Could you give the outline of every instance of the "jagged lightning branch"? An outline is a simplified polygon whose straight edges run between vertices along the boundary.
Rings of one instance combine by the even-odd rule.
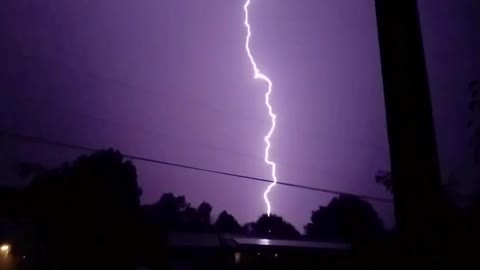
[[[270,160],[269,156],[269,152],[271,145],[270,139],[275,129],[276,123],[276,116],[273,112],[272,107],[270,103],[270,95],[272,91],[272,81],[264,74],[260,72],[250,50],[251,27],[249,21],[249,7],[251,0],[246,0],[244,5],[245,19],[244,24],[247,30],[247,34],[246,38],[245,47],[247,54],[253,68],[254,72],[254,78],[262,80],[268,84],[268,89],[265,95],[265,104],[268,109],[268,113],[271,120],[271,127],[268,133],[264,138],[266,145],[265,152],[265,156],[264,160],[271,168],[271,173],[273,181],[269,185],[265,191],[263,196],[267,207],[267,215],[270,216],[271,210],[271,205],[269,200],[268,195],[272,188],[276,185],[277,181],[276,172],[276,163]]]

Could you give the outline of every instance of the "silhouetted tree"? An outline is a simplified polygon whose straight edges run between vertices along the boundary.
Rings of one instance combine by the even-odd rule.
[[[34,178],[30,188],[31,198],[31,209],[37,231],[37,254],[41,255],[38,264],[47,269],[71,269],[104,268],[129,269],[133,267],[136,253],[136,237],[140,190],[137,184],[136,168],[129,161],[125,162],[120,152],[111,150],[97,152],[87,156],[82,156],[70,164],[64,164],[60,168],[47,171]]]
[[[349,195],[342,195],[334,199],[326,206],[320,206],[318,210],[312,212],[311,221],[305,227],[306,236],[311,239],[326,241],[334,241],[359,242],[374,239],[380,237],[384,232],[384,228],[383,223],[376,212],[373,208],[370,203],[362,200],[355,196]]]
[[[180,196],[176,197],[173,193],[167,193],[162,195],[159,201],[151,205],[146,205],[142,206],[143,215],[146,220],[160,231],[164,232],[177,231],[200,232],[206,232],[213,231],[213,228],[210,217],[212,209],[211,205],[205,202],[201,203],[197,209],[187,203],[184,196]]]
[[[216,221],[215,226],[216,231],[226,233],[238,234],[242,233],[242,228],[235,218],[226,211],[222,211],[224,212],[221,212]]]
[[[211,219],[211,215],[212,207],[209,203],[205,202],[202,202],[199,206],[197,212],[198,210],[198,216],[201,229],[201,230],[206,231],[210,231],[212,228]]]
[[[152,226],[156,227],[157,230],[162,231],[170,231],[180,227],[181,223],[180,216],[180,212],[187,208],[188,204],[187,204],[184,196],[180,196],[176,197],[173,193],[164,193],[158,201],[153,204],[149,205],[143,205],[142,208],[143,215],[146,221]]]
[[[22,178],[28,178],[33,177],[42,173],[46,170],[44,166],[39,163],[31,162],[20,162],[16,167],[16,171],[18,175]]]
[[[8,187],[0,187],[0,218],[14,218],[25,217],[26,213],[25,197],[26,195],[24,191],[20,189],[16,188]]]
[[[252,228],[251,229],[251,234],[255,236],[262,237],[275,238],[292,239],[299,238],[301,235],[295,228],[294,226],[286,221],[281,217],[273,214],[269,216],[265,214],[261,216],[255,223],[251,224]]]
[[[251,222],[247,223],[242,226],[242,230],[245,234],[249,235],[253,235],[255,232],[254,230],[255,222]]]
[[[208,232],[213,231],[213,227],[210,222],[210,217],[212,209],[211,205],[205,202],[201,203],[197,209],[191,206],[186,200],[184,196],[176,196],[171,193],[164,193],[158,201],[152,204],[142,205],[143,242],[144,248],[143,255],[143,259],[149,267],[156,269],[166,267],[162,263],[167,253],[167,243],[168,233],[173,232]]]
[[[165,267],[163,264],[166,258],[167,240],[167,233],[177,229],[180,227],[181,221],[180,212],[182,211],[188,206],[184,196],[178,196],[178,197],[171,193],[164,193],[157,202],[141,206],[142,217],[141,221],[142,225],[142,260],[146,267],[156,269],[160,269]]]

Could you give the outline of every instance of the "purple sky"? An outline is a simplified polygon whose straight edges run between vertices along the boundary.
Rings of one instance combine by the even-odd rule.
[[[0,45],[0,59],[8,59],[0,73],[1,127],[32,135],[99,148],[113,146],[125,153],[269,179],[269,169],[263,162],[263,138],[269,127],[269,120],[263,101],[264,85],[253,80],[251,67],[244,50],[243,0],[47,1],[38,2],[11,0],[0,11],[1,31],[7,38]],[[278,125],[272,140],[272,157],[278,164],[278,176],[280,181],[382,197],[390,196],[373,180],[377,169],[389,170],[389,163],[374,4],[372,0],[253,0],[251,7],[252,40],[251,47],[260,68],[275,82],[272,103],[277,114]],[[436,110],[435,115],[446,135],[438,137],[440,142],[464,137],[465,133],[458,123],[465,113],[456,109],[466,102],[467,93],[449,94],[463,90],[479,68],[474,66],[466,72],[451,74],[450,65],[455,64],[462,72],[471,66],[464,62],[474,47],[464,48],[474,34],[455,30],[474,23],[465,19],[474,1],[448,1],[455,9],[445,4],[443,9],[434,4],[439,1],[421,1],[421,8],[426,10],[423,21],[431,80],[440,79],[432,83],[434,106],[449,101],[447,110]],[[192,204],[197,205],[203,200],[210,201],[216,214],[225,208],[243,222],[251,221],[265,211],[262,194],[267,184],[246,181],[147,163],[135,162],[143,192],[143,202],[152,202],[165,192],[183,193]],[[273,212],[282,215],[300,229],[306,224],[312,210],[330,201],[332,195],[277,186],[272,192]],[[15,142],[2,138],[0,145],[5,150],[0,156],[4,183],[18,182],[8,169],[16,162],[30,160],[53,166],[80,153],[71,151]],[[373,203],[389,227],[393,224],[392,204]],[[450,144],[441,149],[441,157],[457,154]],[[453,45],[447,47],[442,31],[449,28]],[[447,158],[441,158],[443,168],[453,162]],[[455,16],[454,25],[444,17]]]

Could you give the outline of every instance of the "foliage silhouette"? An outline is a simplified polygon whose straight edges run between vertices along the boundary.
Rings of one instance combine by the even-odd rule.
[[[140,205],[141,191],[137,183],[136,170],[132,163],[124,160],[120,152],[109,149],[80,157],[70,163],[66,163],[55,169],[47,170],[36,170],[31,183],[25,191],[0,190],[2,205],[13,205],[3,214],[11,216],[17,215],[31,220],[25,244],[31,247],[27,253],[34,265],[43,269],[85,269],[93,265],[97,268],[131,269],[141,261],[143,265],[155,269],[164,267],[163,263],[168,255],[167,240],[169,232],[227,233],[274,239],[298,239],[302,237],[295,227],[278,215],[262,215],[254,222],[247,223],[242,227],[232,215],[224,210],[212,225],[212,206],[204,201],[196,208],[186,201],[185,196],[177,196],[171,193],[164,193],[155,203]],[[383,231],[383,225],[370,204],[352,196],[341,196],[332,200],[328,206],[320,208],[312,213],[312,222],[305,226],[306,236],[312,239],[326,241],[358,241],[377,236]],[[23,168],[26,173],[31,173],[30,166]]]
[[[300,238],[301,234],[296,230],[294,226],[286,221],[280,216],[271,214],[270,216],[264,214],[260,216],[256,222],[251,224],[247,224],[248,229],[247,233],[253,236],[271,238],[276,238],[293,239]]]
[[[234,217],[224,210],[223,212],[221,212],[217,219],[215,223],[215,228],[217,232],[229,233],[234,234],[239,234],[243,233],[242,227],[240,225]]]
[[[111,150],[96,152],[88,156],[81,156],[71,164],[64,164],[60,168],[47,171],[34,178],[29,190],[31,197],[30,211],[34,221],[36,233],[35,254],[36,264],[47,269],[76,269],[87,268],[94,263],[98,267],[108,266],[123,269],[130,269],[135,263],[135,249],[130,248],[135,246],[138,216],[140,190],[137,184],[136,169],[129,161],[125,162],[120,152]],[[117,258],[122,258],[121,262]]]
[[[211,214],[212,208],[210,204],[203,202],[199,205],[198,209],[192,207],[186,200],[184,196],[178,196],[178,197],[171,193],[164,193],[158,201],[150,205],[142,205],[142,211],[144,220],[161,232],[179,231],[190,232],[209,232],[213,231],[213,226],[211,223]]]
[[[312,212],[311,218],[311,222],[305,226],[305,233],[308,238],[322,241],[349,242],[356,242],[369,241],[373,239],[377,239],[384,234],[384,227],[383,223],[374,209],[371,204],[356,197],[351,195],[342,195],[333,199],[326,207],[320,206],[318,210]]]

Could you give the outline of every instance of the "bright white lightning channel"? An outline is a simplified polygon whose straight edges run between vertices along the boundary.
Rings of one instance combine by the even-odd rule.
[[[271,120],[271,125],[270,129],[264,138],[265,143],[266,143],[264,160],[271,168],[272,183],[268,186],[263,195],[267,208],[267,215],[270,216],[271,212],[271,204],[269,200],[268,196],[270,192],[277,182],[276,171],[276,163],[271,160],[270,159],[269,153],[271,145],[270,139],[275,129],[276,123],[276,116],[273,112],[272,107],[270,103],[270,95],[272,91],[273,82],[264,74],[259,70],[250,49],[251,27],[249,20],[249,8],[251,0],[246,0],[244,6],[245,17],[244,26],[246,27],[247,33],[245,47],[247,54],[253,68],[254,74],[254,78],[263,81],[267,83],[268,87],[267,91],[265,95],[265,104],[268,109],[268,113]]]

